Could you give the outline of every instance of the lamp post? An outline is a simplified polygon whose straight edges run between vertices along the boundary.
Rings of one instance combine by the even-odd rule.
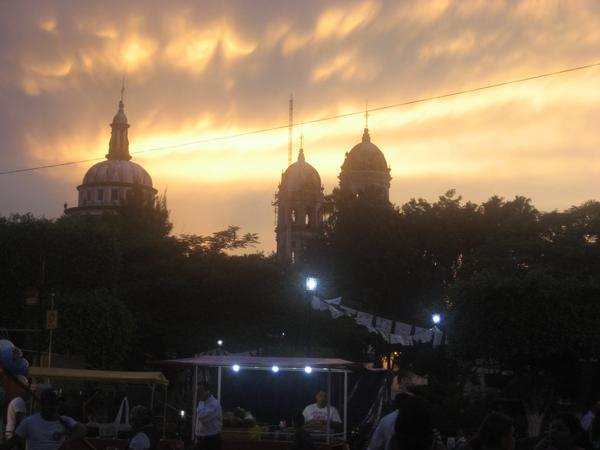
[[[434,325],[432,340],[432,346],[435,348],[441,341],[443,337],[443,334],[439,341],[436,340],[437,333],[441,332],[440,331],[438,327],[441,324],[442,320],[442,316],[438,313],[433,313],[431,319]]]
[[[305,288],[307,300],[307,325],[309,328],[309,335],[307,340],[309,349],[311,348],[312,340],[312,334],[313,328],[311,322],[311,313],[312,305],[311,307],[312,300],[312,296],[316,294],[318,287],[318,279],[312,276],[308,276],[305,281]]]

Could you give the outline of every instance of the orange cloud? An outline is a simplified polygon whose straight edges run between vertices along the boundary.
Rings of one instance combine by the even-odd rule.
[[[466,31],[455,37],[448,39],[440,39],[435,43],[427,45],[420,49],[419,54],[419,58],[426,61],[432,58],[443,56],[452,56],[466,53],[474,48],[476,40],[474,33],[469,31]]]
[[[315,40],[323,40],[331,38],[341,39],[362,27],[366,26],[376,17],[380,7],[379,3],[372,1],[366,1],[354,6],[349,6],[332,8],[322,13],[318,19],[314,33]]]
[[[287,101],[292,91],[296,100],[296,122],[362,110],[365,98],[374,107],[475,87],[599,60],[600,15],[593,1],[555,2],[460,1],[456,0],[351,2],[273,3],[265,10],[241,0],[230,7],[157,2],[106,4],[97,6],[46,4],[32,15],[32,4],[25,0],[0,11],[0,58],[4,64],[0,76],[2,155],[7,168],[105,156],[122,76],[127,75],[126,111],[129,119],[132,152],[282,125],[277,131],[133,155],[151,174],[159,192],[167,188],[177,232],[209,232],[232,223],[261,233],[266,250],[274,247],[271,200],[287,160]],[[532,195],[540,208],[560,208],[596,196],[600,110],[600,89],[597,80],[600,69],[589,70],[403,107],[373,112],[370,117],[371,137],[384,153],[393,172],[391,199],[398,204],[416,195],[431,199],[454,186],[468,199],[483,200],[494,193]],[[327,192],[335,187],[345,152],[360,141],[365,119],[360,115],[302,126],[306,159],[320,171]],[[11,212],[14,205],[51,216],[59,214],[65,195],[72,204],[76,187],[91,163],[15,177],[10,185],[23,199],[11,204],[11,196],[0,197],[0,213]],[[29,185],[36,176],[56,188],[59,200]],[[294,130],[294,159],[297,154],[299,126]]]
[[[196,25],[189,19],[188,14],[183,13],[170,20],[169,29],[170,35],[164,51],[164,58],[171,64],[190,72],[200,74],[204,71],[220,45],[225,61],[230,62],[249,55],[257,48],[257,42],[243,38],[236,33],[235,29],[224,20],[220,20],[209,24]]]
[[[326,58],[322,64],[313,69],[312,80],[317,83],[326,81],[333,77],[345,80],[365,81],[373,78],[377,76],[379,69],[376,64],[365,64],[365,60],[352,51],[345,51],[333,58]]]

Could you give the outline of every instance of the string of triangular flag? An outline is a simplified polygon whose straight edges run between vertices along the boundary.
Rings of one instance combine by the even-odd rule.
[[[313,310],[322,311],[328,311],[333,319],[337,319],[344,316],[353,319],[355,323],[364,327],[371,333],[378,333],[386,342],[396,345],[410,346],[416,343],[430,343],[435,347],[442,345],[445,341],[444,333],[436,326],[432,328],[425,328],[386,318],[345,306],[341,304],[342,297],[330,299],[323,299],[313,296],[311,300],[311,306]]]

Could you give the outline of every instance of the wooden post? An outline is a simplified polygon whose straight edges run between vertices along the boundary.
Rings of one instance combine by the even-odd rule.
[[[326,436],[326,440],[327,444],[329,444],[331,440],[330,436],[331,432],[331,412],[330,414],[331,406],[331,369],[328,369],[327,390],[327,400],[328,398],[327,406],[327,417]]]
[[[193,371],[193,375],[192,380],[193,386],[193,391],[192,389],[193,395],[192,416],[191,437],[192,443],[195,438],[196,424],[197,420],[198,388],[198,366],[194,364]]]
[[[344,411],[343,412],[343,423],[344,441],[348,440],[347,439],[347,396],[348,376],[348,372],[344,370],[344,402],[343,407]]]

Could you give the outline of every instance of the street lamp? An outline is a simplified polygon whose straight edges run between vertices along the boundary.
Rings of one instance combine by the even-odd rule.
[[[223,340],[219,339],[217,342],[217,345],[220,347],[224,346],[223,345]]]
[[[436,325],[437,325],[441,322],[441,318],[440,314],[436,314],[438,313],[432,315],[432,322]]]
[[[318,279],[314,277],[307,277],[306,280],[306,290],[310,292],[315,292],[318,286]]]
[[[307,301],[307,319],[308,333],[307,346],[310,350],[311,344],[311,335],[312,331],[311,320],[311,296],[315,296],[318,286],[318,278],[310,276],[305,279],[305,285]]]

